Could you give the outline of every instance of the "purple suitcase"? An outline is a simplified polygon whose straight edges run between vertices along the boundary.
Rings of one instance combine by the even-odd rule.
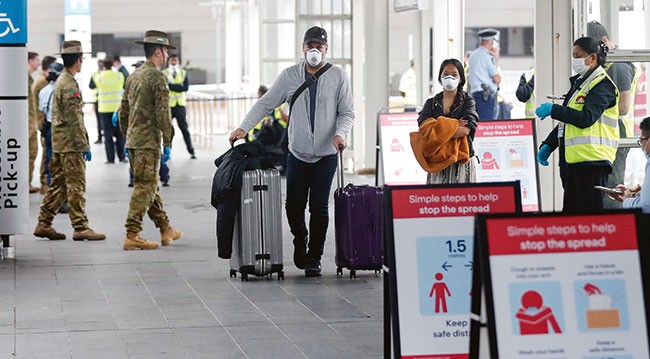
[[[350,184],[344,187],[342,160],[342,152],[339,158],[339,168],[340,176],[337,180],[339,184],[334,194],[335,210],[335,231],[337,275],[343,275],[343,267],[350,269],[350,278],[356,278],[356,270],[373,270],[378,273],[382,268],[384,258],[383,243],[384,245],[383,188],[366,185],[358,186]]]

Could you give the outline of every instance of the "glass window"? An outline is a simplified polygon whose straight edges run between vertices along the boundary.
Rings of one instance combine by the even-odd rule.
[[[261,40],[262,50],[261,54],[264,60],[283,59],[292,59],[298,46],[295,42],[294,27],[294,23],[263,23],[262,28]]]
[[[496,39],[497,41],[497,45],[500,49],[500,56],[525,57],[532,56],[534,37],[534,32],[533,27],[498,27],[494,29],[499,31]],[[472,51],[477,48],[479,44],[477,34],[483,27],[479,28],[465,28],[465,52]]]
[[[285,20],[289,20],[293,21],[295,17],[295,5],[294,0],[267,0],[259,2],[260,6],[261,19]]]
[[[343,5],[342,0],[332,0],[332,14],[335,15],[339,15],[343,14]]]

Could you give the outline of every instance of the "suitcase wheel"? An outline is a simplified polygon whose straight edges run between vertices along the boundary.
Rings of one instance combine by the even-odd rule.
[[[248,280],[248,274],[246,273],[241,273],[241,281],[243,282],[247,282]]]
[[[284,278],[284,271],[280,271],[279,273],[278,271],[278,280],[284,280],[285,276]]]
[[[340,266],[338,266],[336,272],[337,276],[342,276],[343,274],[343,268]]]
[[[233,269],[231,269],[230,272],[230,278],[236,278],[237,271]]]
[[[350,270],[350,277],[351,279],[355,279],[357,278],[356,274],[356,270]]]

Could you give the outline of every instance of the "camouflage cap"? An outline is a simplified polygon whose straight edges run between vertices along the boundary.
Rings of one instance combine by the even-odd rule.
[[[167,46],[171,49],[175,49],[177,48],[169,44],[169,37],[167,33],[161,31],[153,30],[149,30],[145,32],[144,39],[141,41],[135,41],[136,44],[151,44]]]

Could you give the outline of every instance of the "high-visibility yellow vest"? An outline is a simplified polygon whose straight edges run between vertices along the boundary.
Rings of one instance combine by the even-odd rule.
[[[288,124],[282,117],[282,113],[286,108],[288,104],[286,102],[281,105],[275,108],[273,112],[273,118],[282,128],[287,129]],[[265,116],[261,121],[248,132],[248,141],[250,142],[254,141],[257,137],[258,132],[262,130],[266,119],[271,116]]]
[[[634,136],[634,103],[636,90],[637,72],[635,67],[635,75],[632,81],[630,91],[629,108],[627,114],[620,116],[620,118],[624,127],[626,137],[630,138]],[[613,64],[614,63],[606,63],[605,69],[608,73]]]
[[[98,91],[97,87],[93,88],[95,89],[91,89],[91,94],[92,94],[90,103],[91,102],[96,103],[97,101]],[[98,79],[100,71],[95,71],[91,76],[95,84],[95,86],[97,86]]]
[[[121,102],[124,83],[124,76],[122,73],[109,70],[111,69],[102,71],[99,75],[96,83],[98,90],[98,112],[103,113],[111,113],[117,110]]]
[[[525,104],[525,118],[535,118],[535,90],[533,89],[531,93],[530,97],[528,100]],[[535,70],[536,69],[532,68],[524,73],[525,78],[526,82],[529,82],[532,77],[534,76]]]
[[[176,73],[174,78],[172,69],[168,67],[162,71],[167,77],[171,80],[170,83],[179,85],[184,83],[187,74],[186,70],[179,68]],[[186,106],[186,96],[185,92],[176,92],[169,90],[170,99],[169,103],[170,107],[181,106]]]
[[[616,89],[616,101],[615,105],[605,110],[601,116],[592,126],[582,129],[568,123],[564,124],[565,150],[565,154],[566,162],[570,164],[606,160],[613,164],[615,159],[620,137],[618,125],[618,116],[619,112],[618,107],[619,96],[618,89]],[[581,111],[584,105],[584,101],[591,90],[599,83],[604,80],[612,81],[603,68],[599,66],[592,73],[574,93],[571,98],[567,106],[576,110]]]

